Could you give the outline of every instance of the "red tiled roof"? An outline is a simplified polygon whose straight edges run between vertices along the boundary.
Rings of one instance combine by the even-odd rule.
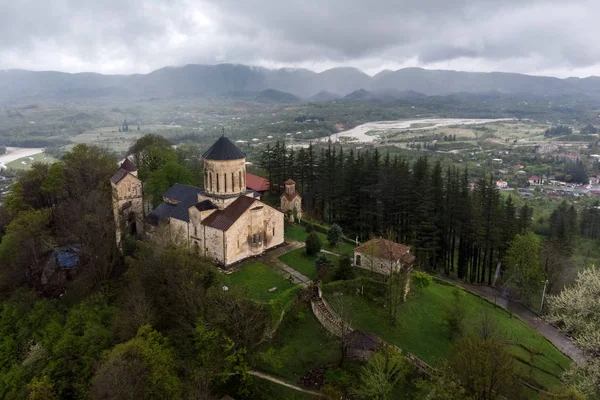
[[[256,175],[250,173],[246,173],[246,187],[253,190],[258,192],[262,192],[268,190],[270,186],[270,182],[266,179]]]
[[[381,258],[392,260],[402,260],[408,263],[412,263],[414,261],[415,257],[409,253],[410,249],[408,246],[384,239],[373,239],[355,248],[355,252],[371,255]]]
[[[223,210],[219,210],[214,212],[205,219],[202,223],[203,225],[224,231],[228,230],[244,213],[247,210],[253,205],[256,200],[246,196],[241,196]]]
[[[531,177],[527,179],[529,180],[538,180],[540,179],[536,176],[531,176]]]
[[[285,183],[285,185],[295,185],[295,181],[291,180],[293,179],[288,179]]]

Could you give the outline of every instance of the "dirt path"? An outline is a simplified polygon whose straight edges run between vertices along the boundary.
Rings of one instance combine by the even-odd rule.
[[[471,284],[437,275],[439,278],[460,286],[488,299],[498,305],[509,310],[526,322],[539,333],[555,345],[559,350],[579,364],[585,361],[586,358],[582,351],[578,348],[568,336],[557,328],[543,320],[540,316],[522,304],[514,302],[510,302],[500,296],[497,290],[487,285],[479,285]]]
[[[256,371],[249,371],[248,374],[254,376],[276,383],[301,392],[321,397],[323,397],[323,395],[317,392],[311,391],[288,383],[284,381],[266,374]]]

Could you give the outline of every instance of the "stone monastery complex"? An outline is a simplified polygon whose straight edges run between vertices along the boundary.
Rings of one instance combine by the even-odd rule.
[[[246,157],[227,137],[222,136],[203,154],[204,172],[204,189],[176,183],[163,195],[162,202],[148,214],[144,215],[142,183],[138,177],[136,167],[129,159],[125,159],[120,168],[111,179],[113,208],[117,229],[117,241],[121,242],[124,232],[134,235],[143,230],[150,235],[164,229],[172,240],[187,245],[201,256],[213,259],[225,267],[246,258],[259,255],[265,251],[283,243],[285,213],[301,217],[301,196],[296,192],[294,180],[286,180],[279,210],[260,201],[260,194],[246,187]]]

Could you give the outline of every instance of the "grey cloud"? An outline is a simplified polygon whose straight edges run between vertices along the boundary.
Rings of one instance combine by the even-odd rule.
[[[379,65],[439,67],[526,72],[549,70],[570,74],[580,68],[588,71],[600,62],[600,46],[594,39],[600,32],[594,17],[600,13],[600,4],[593,0],[560,1],[556,0],[454,0],[319,0],[54,0],[26,0],[14,2],[0,0],[0,68],[55,69],[73,71],[89,70],[114,73],[146,72],[167,65],[194,63],[234,62],[270,66],[307,66],[318,69],[339,65],[349,65],[376,70]]]

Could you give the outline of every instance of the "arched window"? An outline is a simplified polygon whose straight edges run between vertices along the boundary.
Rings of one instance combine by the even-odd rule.
[[[219,192],[220,190],[219,174],[217,172],[216,177],[216,191]]]
[[[224,174],[224,192],[227,192],[228,187],[227,186],[227,174]]]
[[[212,172],[209,172],[209,189],[212,193],[213,189],[213,183]]]
[[[357,266],[361,266],[361,256],[359,255],[356,256],[356,261],[355,261]]]
[[[240,190],[243,190],[244,186],[243,187],[242,177],[242,173],[243,172],[239,171],[239,180]]]
[[[232,171],[231,176],[231,181],[232,191],[235,191],[234,173]]]

